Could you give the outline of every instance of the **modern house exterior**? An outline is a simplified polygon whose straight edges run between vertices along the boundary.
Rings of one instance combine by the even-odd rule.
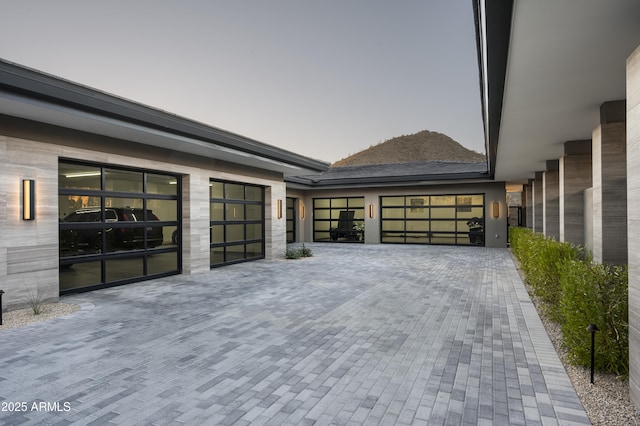
[[[595,261],[611,263],[629,263],[629,281],[630,394],[635,407],[640,407],[640,215],[638,207],[640,203],[640,3],[634,0],[620,0],[609,2],[573,0],[558,2],[552,0],[517,2],[511,0],[500,2],[474,1],[487,150],[490,174],[497,181],[505,181],[509,187],[517,186],[521,189],[526,226],[555,239],[585,246],[591,250]]]

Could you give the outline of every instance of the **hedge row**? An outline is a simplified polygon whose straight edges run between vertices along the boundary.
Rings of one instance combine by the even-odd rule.
[[[525,228],[510,228],[511,249],[520,263],[527,282],[535,295],[541,300],[543,311],[553,320],[560,324],[563,337],[563,342],[571,362],[575,365],[590,366],[591,334],[585,330],[589,324],[595,324],[600,330],[596,335],[596,345],[595,366],[597,370],[627,376],[629,363],[628,340],[628,274],[626,265],[620,266],[604,265],[593,263],[589,255],[582,249],[567,243],[561,243]]]

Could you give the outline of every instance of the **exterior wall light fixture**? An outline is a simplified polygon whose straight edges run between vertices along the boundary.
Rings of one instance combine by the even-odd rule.
[[[22,182],[22,210],[23,208],[22,217],[23,220],[35,220],[35,181],[32,179],[23,179]]]
[[[369,218],[373,218],[374,216],[374,206],[373,204],[369,204],[368,207],[368,212]]]
[[[280,219],[282,218],[283,214],[283,212],[282,199],[278,199],[277,202],[277,218]]]
[[[492,214],[493,218],[499,218],[500,216],[500,203],[496,201],[495,200],[492,204]]]
[[[300,215],[301,219],[304,219],[305,217],[305,207],[306,206],[302,205],[300,207]]]

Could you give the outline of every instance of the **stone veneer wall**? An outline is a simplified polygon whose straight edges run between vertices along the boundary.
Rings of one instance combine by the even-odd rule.
[[[560,240],[583,246],[585,245],[585,226],[584,191],[592,186],[591,140],[571,141],[565,143],[565,154],[559,161],[560,180]]]
[[[543,225],[544,229],[544,235],[549,238],[552,238],[558,241],[560,237],[560,226],[559,187],[559,164],[558,160],[549,160],[547,163],[547,169],[543,174],[543,195],[544,211],[543,215],[544,219]]]
[[[182,175],[183,273],[190,274],[210,271],[209,238],[209,182],[211,178],[257,184],[266,186],[265,243],[265,258],[283,257],[286,247],[285,218],[276,219],[277,199],[282,199],[284,206],[286,188],[281,175],[276,173],[150,147],[18,120],[3,118],[3,127],[0,131],[0,227],[3,232],[0,241],[0,289],[4,290],[3,309],[24,305],[28,298],[28,292],[40,288],[48,300],[58,299],[58,162],[60,158],[154,170]],[[21,221],[21,179],[34,179],[36,195],[36,219],[32,221]]]
[[[627,60],[627,105],[626,109],[627,123],[627,136],[628,206],[628,215],[629,291],[629,329],[630,351],[630,397],[636,408],[640,408],[640,45]]]
[[[533,190],[533,230],[536,232],[543,232],[544,228],[543,205],[544,194],[543,189],[543,172],[535,172],[535,179],[532,184]]]

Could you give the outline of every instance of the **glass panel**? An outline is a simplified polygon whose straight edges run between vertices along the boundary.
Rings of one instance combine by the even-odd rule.
[[[293,232],[294,228],[294,224],[293,222],[288,220],[286,223],[286,229],[287,233]]]
[[[163,253],[151,255],[147,256],[147,271],[148,275],[178,271],[178,252],[173,252],[171,253]]]
[[[226,221],[235,220],[244,220],[244,204],[226,203]]]
[[[454,221],[431,221],[431,231],[436,232],[440,231],[444,231],[455,232],[456,230],[456,222]]]
[[[357,198],[349,198],[348,200],[348,204],[349,208],[357,208],[359,207],[364,208],[364,197],[359,197]]]
[[[328,232],[314,232],[314,241],[329,241],[330,239],[330,233]]]
[[[246,247],[246,257],[248,258],[259,257],[263,256],[262,245],[261,243],[253,243],[251,244],[247,244]]]
[[[93,207],[81,208],[77,210],[73,210],[63,216],[62,221],[64,222],[79,222],[83,223],[90,222],[98,222],[102,221],[102,212],[100,206]],[[99,199],[95,200],[99,202]]]
[[[61,267],[59,275],[59,282],[60,290],[66,290],[80,288],[94,285],[101,284],[101,264],[100,260],[95,262],[79,263],[72,265]]]
[[[226,249],[226,261],[229,262],[236,260],[241,260],[245,258],[245,254],[244,252],[245,246],[243,245],[236,245],[232,246],[227,246]]]
[[[177,207],[178,203],[177,200],[167,200],[147,199],[147,214],[148,212],[147,220],[177,221],[178,217],[177,212]]]
[[[455,207],[448,208],[446,207],[441,207],[437,208],[431,208],[431,217],[434,218],[451,218],[451,219],[455,218]]]
[[[404,231],[405,227],[405,222],[403,221],[396,221],[386,220],[382,222],[382,230],[385,231]]]
[[[335,209],[336,208],[346,208],[347,206],[347,199],[345,198],[335,198],[331,200],[331,207]]]
[[[109,228],[106,230],[107,240],[107,251],[111,252],[127,250],[136,250],[144,248],[144,239],[145,227],[141,226],[135,227],[120,227],[114,226],[113,228]],[[163,236],[162,227],[148,227],[149,237],[148,244],[150,248],[155,247],[161,244]]]
[[[178,182],[178,178],[173,176],[161,175],[148,173],[147,175],[147,183],[146,192],[152,194],[177,195]]]
[[[105,261],[106,275],[106,281],[109,282],[135,278],[142,277],[143,275],[143,257],[136,257],[138,258],[114,259]]]
[[[331,210],[315,210],[314,214],[314,218],[317,219],[330,219],[331,215]]]
[[[419,231],[428,232],[429,230],[429,221],[407,221],[406,224],[406,230],[409,231]]]
[[[330,200],[328,199],[314,199],[314,208],[329,208],[330,206]]]
[[[286,205],[287,209],[293,209],[294,205],[294,199],[289,197],[287,197],[286,200]]]
[[[386,219],[397,218],[404,218],[404,214],[405,210],[404,208],[383,208],[382,211],[382,217]]]
[[[429,239],[428,234],[408,234],[407,237],[406,241],[407,243],[416,244],[427,244],[429,243]]]
[[[101,204],[101,198],[98,197],[75,195],[63,195],[59,197],[59,218],[64,221],[73,222],[86,221],[85,219],[81,219],[79,210],[88,208],[100,210]],[[99,216],[97,219],[88,220],[90,221],[101,220]]]
[[[381,197],[381,202],[382,206],[405,206],[405,198],[403,197]]]
[[[457,196],[457,204],[460,205],[480,205],[480,206],[484,204],[484,196],[481,194],[477,195],[461,195]]]
[[[257,201],[263,201],[263,192],[262,187],[259,187],[247,185],[246,188],[246,200]]]
[[[176,246],[178,245],[179,237],[177,226],[163,226],[162,229],[162,244],[157,247],[163,247]]]
[[[382,242],[395,243],[404,243],[405,241],[404,237],[402,236],[387,235],[383,235],[382,240]]]
[[[245,206],[246,210],[246,220],[262,220],[263,216],[263,206],[261,205],[248,204]]]
[[[483,217],[483,213],[484,207],[457,207],[457,217],[460,218],[469,218],[476,217],[481,218]]]
[[[223,243],[224,241],[224,225],[214,225],[210,227],[211,239],[211,243]]]
[[[443,206],[454,206],[455,204],[455,196],[451,195],[441,195],[437,196],[431,196],[431,204],[432,206],[436,205]]]
[[[245,196],[244,195],[244,185],[227,183],[225,185],[225,198],[228,199],[244,200]]]
[[[314,228],[315,226],[315,230],[320,231],[329,231],[331,227],[331,222],[329,221],[315,221]]]
[[[224,219],[224,203],[216,203],[212,202],[210,205],[210,220],[215,221],[223,221]]]
[[[215,247],[210,249],[210,261],[211,265],[219,264],[224,263],[225,260],[224,255],[224,247]]]
[[[105,197],[105,208],[113,208],[119,220],[132,221],[144,221],[143,206],[143,200],[140,198],[131,198]]]
[[[354,211],[354,219],[359,220],[364,220],[364,209],[359,209]]]
[[[346,210],[332,209],[331,211],[330,209],[331,215],[331,219],[338,220],[340,217],[340,213],[344,211],[346,212]]]
[[[241,241],[245,239],[244,234],[244,225],[240,224],[235,225],[226,225],[226,241],[228,242],[237,241]]]
[[[105,169],[105,190],[111,191],[134,192],[143,193],[143,173],[139,172],[128,171],[109,169]]]
[[[262,239],[262,224],[247,224],[246,227],[246,235],[245,239],[247,240]]]
[[[210,182],[210,198],[220,198],[220,199],[224,198],[224,184],[221,182],[214,181]]]
[[[101,168],[97,166],[89,166],[59,163],[58,172],[59,188],[101,190]]]

